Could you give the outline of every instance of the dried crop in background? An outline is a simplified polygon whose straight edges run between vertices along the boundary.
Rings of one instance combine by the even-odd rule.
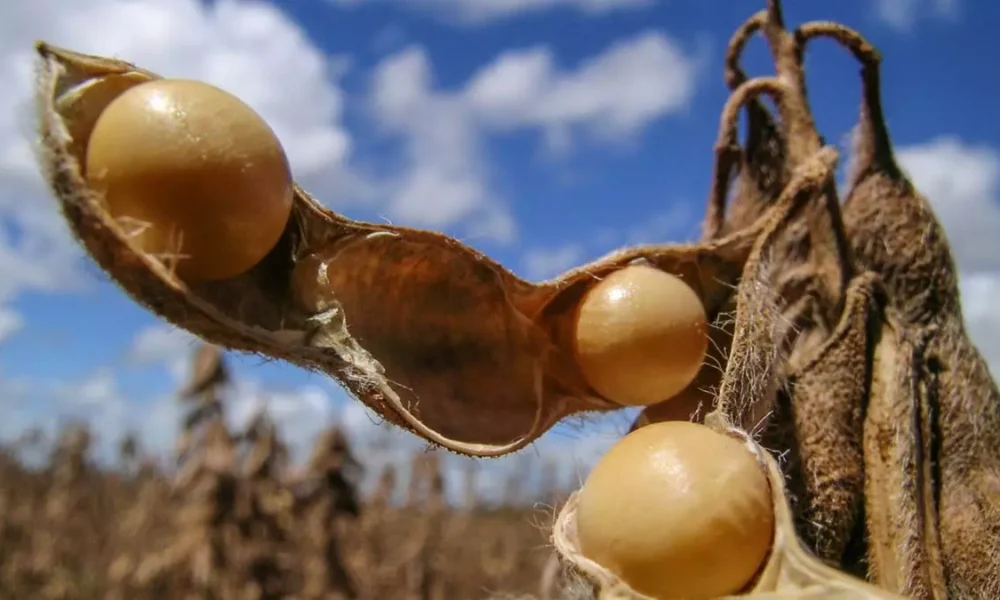
[[[405,495],[406,489],[390,479],[365,494],[356,481],[364,458],[355,458],[349,438],[335,427],[316,437],[310,458],[299,469],[281,459],[283,442],[263,413],[241,432],[231,432],[225,420],[224,384],[230,379],[215,371],[212,385],[202,385],[196,399],[183,388],[178,396],[189,408],[179,432],[183,440],[178,468],[164,467],[133,441],[124,444],[117,464],[103,466],[93,463],[87,430],[68,426],[54,441],[48,465],[32,468],[23,458],[49,445],[36,435],[0,450],[0,598],[77,599],[195,599],[244,600],[264,598],[295,598],[331,600],[401,598],[491,598],[497,593],[523,594],[535,591],[546,556],[544,532],[536,525],[540,513],[530,504],[487,506],[474,498],[463,508],[441,504],[432,523],[426,508],[445,480],[424,451],[414,455],[415,462],[429,466],[417,480],[413,504],[391,501],[387,495]],[[226,371],[220,350],[204,345],[195,350],[194,363]],[[195,365],[192,382],[198,380],[199,370]]]

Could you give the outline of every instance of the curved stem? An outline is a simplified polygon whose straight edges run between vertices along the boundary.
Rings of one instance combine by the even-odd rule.
[[[720,120],[719,132],[715,148],[716,156],[712,188],[710,194],[704,232],[706,239],[716,237],[721,231],[725,221],[726,198],[733,169],[744,162],[744,154],[738,143],[739,112],[747,103],[756,101],[761,94],[770,94],[776,101],[785,94],[785,88],[782,82],[772,77],[763,77],[749,80],[743,83],[732,93],[724,106]]]
[[[725,76],[726,82],[730,89],[734,90],[747,81],[747,77],[739,63],[746,44],[752,36],[762,28],[766,21],[767,11],[760,11],[747,20],[735,31],[728,44],[725,59]],[[746,153],[749,162],[753,162],[755,151],[762,146],[764,139],[775,136],[776,124],[769,111],[759,99],[753,98],[745,103],[748,119],[748,129],[745,144]]]
[[[743,23],[733,34],[728,44],[725,59],[725,81],[732,91],[746,81],[747,77],[739,63],[746,44],[753,35],[764,25],[767,15],[766,11],[760,11]]]
[[[850,185],[854,186],[872,171],[876,169],[898,178],[902,176],[895,159],[890,137],[882,108],[880,76],[881,53],[858,32],[841,24],[823,21],[804,23],[795,30],[794,36],[798,45],[803,47],[814,38],[823,37],[832,39],[850,51],[861,65],[862,85],[862,104],[858,129],[855,133],[852,159],[853,163]]]
[[[760,155],[761,151],[768,152],[768,141],[779,136],[775,120],[766,106],[754,95],[743,100],[741,106],[747,111],[747,130],[742,151],[735,144],[722,150],[717,148],[717,161],[712,198],[709,203],[708,213],[703,230],[703,239],[712,239],[722,234],[724,224],[728,189],[731,182],[733,169],[743,171],[746,176],[753,177],[752,165],[761,160],[768,161],[768,157]],[[747,82],[748,78],[739,63],[747,42],[764,25],[767,15],[766,11],[760,11],[744,22],[733,34],[727,46],[724,73],[727,86],[734,91]]]
[[[808,103],[802,57],[802,48],[785,28],[780,0],[768,0],[765,21],[763,31],[770,47],[775,63],[778,77],[784,81],[795,92],[786,94],[780,99],[779,111],[786,135],[789,165],[791,169],[807,160],[823,146],[822,141],[817,131]]]

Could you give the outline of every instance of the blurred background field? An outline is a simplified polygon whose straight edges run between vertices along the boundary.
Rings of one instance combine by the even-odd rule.
[[[355,598],[446,599],[546,593],[542,574],[550,560],[546,529],[564,493],[551,473],[532,473],[538,462],[510,472],[501,485],[504,493],[487,501],[477,490],[478,465],[471,460],[445,473],[441,451],[415,449],[378,468],[365,457],[378,446],[387,451],[397,434],[387,429],[366,448],[355,448],[346,432],[333,422],[318,434],[303,461],[293,462],[275,424],[264,409],[253,414],[241,430],[227,425],[225,392],[232,380],[221,352],[207,345],[196,350],[193,378],[178,394],[183,421],[172,457],[150,455],[136,436],[128,434],[118,441],[114,459],[96,462],[89,427],[67,421],[51,438],[38,429],[28,430],[0,450],[0,596],[7,598]],[[544,484],[528,484],[533,475]]]

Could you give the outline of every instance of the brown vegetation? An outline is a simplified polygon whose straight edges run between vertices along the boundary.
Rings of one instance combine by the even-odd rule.
[[[228,430],[217,389],[229,381],[220,353],[208,345],[197,351],[191,384],[181,394],[189,406],[179,438],[176,469],[165,469],[130,436],[121,442],[117,464],[104,468],[91,459],[91,433],[77,425],[64,428],[54,442],[47,464],[35,469],[21,459],[27,451],[37,451],[44,440],[35,432],[3,448],[0,460],[0,598],[80,599],[89,598],[179,598],[230,599],[299,598],[304,600],[485,598],[536,592],[547,557],[545,532],[538,525],[545,515],[529,505],[487,507],[468,494],[460,507],[445,503],[442,471],[438,454],[421,452],[413,456],[412,473],[402,502],[391,502],[397,484],[394,467],[388,467],[368,495],[359,493],[358,479],[364,460],[353,456],[347,435],[335,425],[318,436],[306,463],[293,469],[274,423],[261,412],[239,433]]]

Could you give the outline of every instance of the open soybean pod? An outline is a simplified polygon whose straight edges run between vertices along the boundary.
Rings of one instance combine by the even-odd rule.
[[[38,86],[43,171],[74,235],[99,266],[135,300],[166,320],[218,346],[265,355],[329,374],[382,417],[438,445],[469,455],[499,455],[524,447],[565,416],[579,412],[611,410],[622,406],[598,392],[582,371],[575,348],[581,301],[601,280],[636,262],[680,278],[700,301],[710,326],[721,320],[754,241],[768,223],[767,217],[732,235],[700,244],[650,246],[620,251],[543,283],[524,282],[492,259],[439,233],[350,220],[325,208],[291,181],[291,211],[278,239],[262,259],[243,273],[225,278],[185,280],[171,263],[142,250],[125,224],[109,213],[104,197],[87,182],[87,140],[105,109],[124,92],[162,78],[125,62],[73,52],[39,42],[40,71]],[[718,364],[700,367],[719,371]]]
[[[657,592],[641,593],[616,574],[622,567],[612,568],[589,558],[582,553],[578,520],[582,490],[572,494],[559,513],[553,532],[553,541],[561,559],[569,568],[569,572],[585,581],[599,600],[689,600],[715,598],[735,599],[744,597],[762,600],[850,599],[855,600],[902,600],[903,597],[874,586],[823,563],[807,550],[796,535],[794,521],[787,501],[783,475],[773,456],[742,430],[727,426],[723,420],[710,415],[707,426],[691,425],[710,429],[720,436],[728,436],[741,444],[744,451],[756,459],[748,468],[760,468],[766,479],[773,512],[771,539],[764,560],[742,588],[727,594],[699,594],[694,590],[701,584],[706,590],[718,586],[718,573],[705,572],[708,566],[684,565],[689,571],[679,576],[691,580],[691,571],[703,572],[705,581],[689,580],[684,595],[671,594],[668,590],[678,584],[670,579],[673,565],[659,564],[659,579],[652,573],[643,581],[647,586],[660,588]],[[716,547],[713,553],[724,557],[728,551],[731,559],[742,560],[738,549]],[[728,501],[724,490],[717,490],[716,502]],[[720,515],[722,519],[748,516],[742,511],[733,515]],[[656,541],[636,540],[638,544],[658,545]],[[676,510],[673,506],[661,505],[663,511]],[[726,570],[726,565],[712,564],[718,570]],[[700,515],[687,515],[688,519],[702,519]],[[718,546],[725,546],[727,540],[717,540]],[[673,515],[669,519],[682,519],[685,515]],[[676,548],[673,553],[683,555],[682,548]],[[732,498],[733,503],[739,506],[740,499]],[[620,477],[627,478],[629,473],[623,472]],[[707,512],[715,507],[705,506]],[[649,532],[651,538],[658,532]]]
[[[775,205],[776,215],[755,241],[738,288],[732,350],[720,386],[716,408],[705,418],[705,425],[678,423],[653,425],[631,432],[602,459],[611,461],[614,478],[603,477],[600,462],[581,490],[573,495],[559,513],[552,537],[561,559],[594,590],[596,598],[621,600],[729,598],[745,597],[783,599],[826,598],[892,599],[902,597],[863,581],[820,560],[803,544],[782,472],[775,459],[750,433],[772,412],[783,377],[783,356],[776,349],[784,333],[777,291],[769,285],[771,271],[780,266],[781,255],[774,252],[805,207],[824,195],[839,160],[835,148],[823,147],[796,167]],[[860,322],[863,330],[867,320],[851,318],[867,305],[849,301],[844,324]],[[850,287],[849,298],[857,298],[856,289],[866,279],[862,277]],[[829,347],[838,348],[836,337]]]

